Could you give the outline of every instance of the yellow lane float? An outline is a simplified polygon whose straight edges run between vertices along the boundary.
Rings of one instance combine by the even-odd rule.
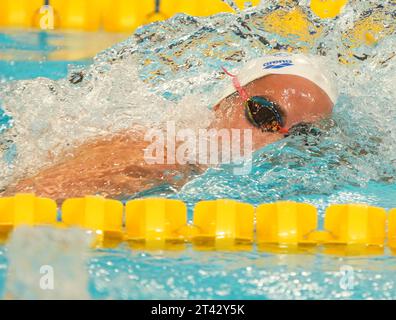
[[[69,29],[89,31],[95,31],[99,30],[101,26],[102,10],[102,1],[94,0],[51,0],[50,3],[56,13],[59,17],[59,27],[62,29]]]
[[[330,238],[326,241],[329,243],[351,245],[349,244],[383,246],[385,242],[386,214],[386,210],[385,209],[373,207],[365,205],[333,205],[326,209],[324,228],[330,234]]]
[[[293,202],[277,202],[279,203],[264,204],[259,206],[256,211],[256,224],[257,244],[264,244],[297,245],[301,244],[312,243],[309,237],[312,232],[316,231],[318,222],[317,211],[315,207],[311,205]]]
[[[0,0],[0,26],[13,27],[21,27],[28,28],[33,26],[33,20],[38,11],[43,4],[43,0]]]
[[[0,198],[0,241],[3,242],[7,239],[10,232],[16,227],[23,225],[33,226],[52,225],[56,225],[57,221],[57,206],[54,200],[43,198],[39,198],[29,194],[19,194],[13,197]]]
[[[192,238],[192,242],[198,247],[207,246],[219,249],[224,249],[241,248],[254,242],[254,206],[247,204],[231,200],[216,200],[214,201],[204,201],[197,203],[194,210],[193,225],[195,231]]]
[[[311,23],[302,9],[298,7],[293,7],[295,8],[289,9],[281,8],[272,12],[268,14],[264,17],[263,25],[265,26],[266,31],[279,35],[283,37],[288,38],[292,37],[299,41],[304,41],[309,43],[314,41],[320,34],[322,30],[320,27],[316,27],[313,23]],[[315,33],[311,32],[315,29]]]
[[[93,231],[95,235],[94,244],[97,247],[104,246],[108,247],[118,245],[123,239],[123,205],[120,201],[105,199],[101,197],[88,196],[84,198],[66,199],[62,206],[62,221],[66,227],[79,227],[88,230]]]
[[[311,0],[310,6],[312,11],[318,16],[323,19],[330,18],[334,18],[340,14],[343,8],[348,2],[348,0]]]
[[[365,205],[352,204],[345,204],[341,205],[337,204],[327,208],[325,215],[324,227],[329,236],[324,247],[324,253],[341,256],[374,255],[380,255],[384,253],[384,248],[386,237],[385,228],[386,230],[386,212],[384,209]]]
[[[149,248],[163,248],[176,243],[183,243],[185,240],[187,224],[187,208],[183,201],[155,198],[153,199],[141,199],[129,201],[126,205],[125,210],[125,240],[129,242],[132,247],[138,247],[145,246]]]
[[[388,220],[388,244],[392,249],[396,249],[396,209],[392,209],[391,211],[390,209]]]
[[[61,222],[57,222],[57,204],[51,199],[35,197],[31,194],[18,194],[13,197],[0,198],[0,239],[4,242],[15,227],[25,225],[33,227],[45,225],[57,227],[77,227],[87,230],[95,236],[94,247],[115,247],[124,242],[134,249],[182,249],[190,242],[196,250],[252,250],[254,243],[261,250],[273,252],[292,253],[305,253],[319,250],[327,254],[344,255],[382,254],[387,243],[392,250],[396,250],[396,209],[390,210],[388,219],[386,209],[360,204],[333,204],[325,210],[324,230],[318,230],[318,213],[314,205],[285,201],[260,205],[256,208],[249,204],[227,199],[199,202],[195,205],[192,222],[188,222],[187,206],[183,201],[170,199],[154,198],[138,199],[127,202],[125,206],[119,201],[93,196],[65,200],[61,209]]]
[[[224,12],[233,13],[237,10],[246,8],[247,4],[254,6],[259,4],[261,0],[234,0],[236,6],[233,8],[221,0],[117,0],[50,0],[49,4],[53,10],[44,10],[45,0],[0,0],[0,27],[32,27],[41,28],[52,20],[55,28],[80,30],[85,31],[96,31],[100,29],[115,32],[131,32],[141,25],[169,18],[178,13],[184,13],[195,16],[207,16]],[[311,0],[311,10],[321,18],[331,18],[336,17],[347,2],[347,0]],[[304,28],[303,22],[293,18],[294,12],[290,17],[282,20],[286,24],[293,23],[297,29]],[[279,1],[284,4],[288,1]]]
[[[103,21],[103,30],[111,32],[130,32],[143,25],[150,14],[155,12],[155,1],[129,0],[102,0],[103,15],[102,13]]]

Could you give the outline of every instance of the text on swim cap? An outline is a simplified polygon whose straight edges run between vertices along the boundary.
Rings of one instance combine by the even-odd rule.
[[[293,60],[274,60],[263,64],[263,68],[266,69],[280,69],[286,67],[292,66],[294,65],[292,61]]]

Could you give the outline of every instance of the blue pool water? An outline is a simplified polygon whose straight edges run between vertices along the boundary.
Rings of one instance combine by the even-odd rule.
[[[265,11],[250,11],[237,17],[225,15],[203,20],[180,16],[171,21],[140,29],[134,36],[97,56],[94,60],[52,61],[46,59],[3,59],[0,63],[0,76],[6,89],[0,97],[12,110],[11,115],[0,114],[4,136],[13,127],[12,118],[17,118],[15,126],[22,138],[14,140],[16,157],[15,161],[22,167],[38,161],[43,145],[58,145],[68,134],[54,118],[70,114],[92,127],[113,125],[115,131],[119,119],[131,124],[145,114],[140,105],[155,104],[154,93],[176,104],[188,94],[204,95],[206,106],[214,102],[214,91],[225,83],[216,78],[216,71],[224,64],[231,69],[240,66],[244,61],[279,47],[290,47],[297,51],[307,48],[312,54],[324,49],[329,60],[336,61],[338,56],[350,57],[337,36],[341,37],[352,17],[347,9],[337,30],[330,22],[322,22],[325,33],[313,43],[295,42],[267,31],[259,22]],[[350,66],[334,63],[328,66],[337,72],[341,93],[332,121],[323,124],[325,133],[319,141],[306,141],[302,138],[289,138],[258,151],[253,158],[253,173],[247,176],[235,176],[227,166],[208,170],[177,191],[166,186],[141,195],[162,196],[184,200],[189,206],[189,218],[195,202],[208,199],[230,198],[254,204],[283,200],[291,200],[311,203],[318,207],[322,225],[324,209],[332,203],[364,203],[389,209],[396,208],[396,141],[393,129],[396,124],[394,105],[395,94],[392,87],[395,71],[395,61],[391,59],[396,38],[392,31],[373,47],[361,46],[353,52],[358,57],[369,55],[368,61],[352,58]],[[87,258],[89,275],[88,292],[92,298],[105,299],[372,299],[396,299],[395,257],[387,248],[374,255],[333,256],[322,252],[308,250],[292,254],[263,252],[255,248],[250,252],[198,252],[189,247],[182,251],[168,252],[139,252],[122,246],[118,249],[92,251]],[[45,56],[61,50],[62,34],[57,35],[58,47],[42,41],[42,36],[32,33],[36,41],[27,45],[22,43],[26,35],[4,32],[0,36],[0,52],[7,56]],[[88,82],[72,87],[64,82],[71,74],[68,70],[70,62],[81,71],[85,65]],[[3,247],[0,251],[0,295],[6,292],[7,250]],[[53,85],[57,91],[56,105],[46,86]],[[77,136],[88,137],[88,131],[72,127]],[[143,81],[149,92],[143,94],[136,80]],[[61,81],[32,80],[39,76]],[[17,125],[34,128],[27,133]],[[8,169],[2,168],[3,176],[12,175]],[[25,292],[25,297],[37,297],[34,292]],[[52,127],[49,132],[35,128]],[[387,7],[384,11],[384,20],[389,16]],[[21,283],[7,286],[24,288]],[[95,123],[96,114],[103,117]],[[27,82],[12,82],[26,78]],[[31,155],[32,150],[36,151],[34,159]],[[353,272],[343,273],[344,268]]]
[[[67,74],[69,66],[74,64],[79,65],[87,65],[92,59],[92,57],[77,61],[51,60],[51,54],[64,50],[67,43],[64,39],[68,37],[64,35],[63,38],[64,43],[62,45],[62,35],[56,34],[51,34],[40,32],[7,31],[0,34],[1,51],[0,72],[0,81],[4,81],[28,79],[39,77],[47,77],[53,79],[59,79],[63,77]]]

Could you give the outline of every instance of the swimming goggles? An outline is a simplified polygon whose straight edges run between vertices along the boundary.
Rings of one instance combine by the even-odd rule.
[[[289,132],[284,126],[284,119],[282,115],[281,109],[279,105],[263,96],[255,96],[249,97],[245,89],[241,85],[237,76],[232,74],[222,67],[223,71],[232,78],[232,81],[235,88],[244,101],[245,114],[249,122],[256,127],[264,131],[269,132],[279,132],[285,134]]]

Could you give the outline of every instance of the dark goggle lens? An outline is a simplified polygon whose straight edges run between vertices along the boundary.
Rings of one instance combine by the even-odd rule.
[[[279,107],[274,103],[264,98],[260,97],[253,97],[246,101],[246,115],[249,120],[253,125],[262,129],[266,131],[275,132],[279,131],[283,124],[282,121],[282,117],[279,111]]]

